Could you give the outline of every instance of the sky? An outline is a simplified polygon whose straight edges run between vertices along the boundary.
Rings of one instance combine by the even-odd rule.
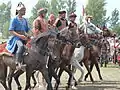
[[[23,2],[25,5],[27,9],[26,8],[26,13],[25,17],[30,17],[32,8],[35,6],[38,0],[11,0],[11,1],[12,2],[12,6],[11,13],[13,17],[15,15],[15,11],[16,7],[19,2]],[[106,0],[106,4],[107,3],[105,7],[107,10],[107,16],[111,16],[111,12],[116,8],[120,11],[120,7],[119,3],[120,5],[120,0]],[[78,16],[82,15],[82,8],[83,4],[85,7],[86,5],[88,1],[89,0],[76,0],[77,3],[75,4],[77,4],[76,13]],[[4,2],[4,3],[8,3],[6,2],[10,1],[10,0],[3,0],[5,1],[1,0],[0,0],[0,4]],[[79,18],[80,17],[76,18],[79,19]]]

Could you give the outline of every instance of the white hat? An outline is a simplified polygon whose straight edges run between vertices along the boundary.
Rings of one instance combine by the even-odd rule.
[[[21,2],[19,3],[18,4],[18,5],[16,9],[18,11],[22,9],[23,8],[25,8],[24,4]]]

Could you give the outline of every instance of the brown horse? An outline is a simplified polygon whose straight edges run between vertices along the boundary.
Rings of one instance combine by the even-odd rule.
[[[92,69],[95,64],[97,70],[99,74],[100,79],[102,79],[100,72],[100,70],[98,64],[99,49],[98,45],[100,45],[98,43],[93,45],[92,43],[91,45],[88,37],[88,35],[84,34],[85,33],[79,30],[78,35],[79,33],[79,39],[81,42],[82,47],[79,48],[76,48],[74,52],[74,55],[76,55],[72,57],[75,57],[72,59],[76,59],[75,62],[76,60],[76,65],[78,65],[79,66],[77,62],[83,63],[81,62],[83,62],[88,72],[85,76],[85,80],[84,78],[85,81],[89,74],[90,76],[90,78],[92,82],[94,81],[91,74]],[[82,59],[81,57],[82,55],[82,51],[81,50],[80,52],[81,48],[85,48],[83,49],[82,50],[84,50],[84,54]],[[82,80],[80,77],[78,81],[81,81]],[[90,69],[89,66],[89,61],[90,63]],[[82,77],[83,75],[85,73],[82,73]]]
[[[68,73],[70,77],[68,81],[68,87],[69,89],[71,85],[71,81],[73,76],[71,70],[69,70],[68,66],[69,66],[71,62],[71,58],[72,56],[76,45],[74,44],[76,44],[76,40],[78,37],[77,38],[76,28],[72,29],[74,28],[70,29],[67,27],[65,28],[61,31],[60,31],[59,35],[60,33],[60,39],[61,39],[65,42],[63,46],[63,49],[61,53],[61,61],[62,61],[59,67],[60,67],[60,69],[58,73],[58,77],[60,78],[62,74],[62,73],[64,70]],[[55,85],[55,90],[58,90],[59,83],[58,83],[56,84]]]
[[[99,45],[100,45],[99,40],[97,39],[95,39],[94,44],[90,45],[92,46],[87,48],[89,52],[89,56],[88,60],[86,59],[87,60],[83,59],[82,61],[85,65],[86,62],[88,66],[88,62],[90,62],[90,72],[88,72],[85,76],[84,80],[86,80],[88,76],[92,70],[94,65],[95,65],[98,72],[98,74],[101,81],[102,79],[102,75],[101,77],[100,69],[98,64],[99,64],[98,60],[100,53],[100,49],[101,49]],[[90,77],[92,82],[95,81],[91,78],[91,74]],[[89,44],[88,42],[87,44]]]

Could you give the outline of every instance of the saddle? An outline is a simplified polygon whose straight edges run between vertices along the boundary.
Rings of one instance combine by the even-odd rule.
[[[4,55],[11,56],[11,57],[15,55],[11,53],[6,49],[7,42],[6,44],[6,42],[2,44],[0,44],[0,56]],[[28,53],[28,48],[31,48],[31,43],[30,45],[31,40],[29,40],[26,45],[25,48],[26,46],[25,50],[26,49],[23,55],[27,55]]]
[[[8,51],[5,47],[6,47],[7,43],[6,42],[2,44],[0,44],[0,56],[5,55],[9,56],[13,56],[13,54],[9,52]]]

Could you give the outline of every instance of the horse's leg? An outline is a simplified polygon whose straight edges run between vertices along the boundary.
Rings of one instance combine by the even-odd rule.
[[[59,80],[63,72],[63,68],[60,68],[59,72],[58,73],[58,74]],[[58,83],[56,83],[54,87],[56,89],[54,90],[58,90],[58,89],[60,82]]]
[[[92,74],[91,74],[88,62],[88,60],[86,60],[85,59],[84,64],[87,70],[89,75],[90,75],[90,78],[92,82],[94,81],[92,77]],[[84,81],[85,80],[86,81],[87,74],[86,73]]]
[[[66,67],[64,67],[64,69],[69,75],[68,84],[68,88],[70,88],[72,86],[73,76],[72,72]],[[75,79],[75,78],[74,77],[74,79]]]
[[[52,85],[50,81],[48,69],[47,68],[43,68],[41,71],[42,74],[48,85],[47,86],[47,90],[53,90]]]
[[[76,71],[76,67],[74,66],[72,66],[72,71],[71,69],[72,73],[74,82],[74,86],[71,87],[73,88],[77,88],[75,86],[79,85],[78,84],[74,76],[74,75]]]
[[[4,68],[3,67],[0,73],[0,78],[1,76],[0,80],[2,81],[0,81],[3,86],[5,89],[5,90],[9,90],[9,88],[8,88],[6,83],[7,71],[7,67],[5,65]],[[3,72],[2,73],[2,71],[3,71]]]
[[[78,60],[74,60],[73,63],[71,63],[74,67],[79,69],[81,71],[81,75],[79,79],[78,80],[80,83],[83,79],[84,74],[84,70],[83,67],[79,64]]]
[[[25,90],[29,90],[27,89],[31,87],[30,84],[30,79],[32,75],[32,70],[28,67],[26,67],[26,83]]]
[[[20,75],[24,73],[25,72],[21,70],[17,70],[19,71],[15,72],[13,76],[16,83],[18,87],[18,90],[22,90],[20,89],[22,88],[18,79]]]
[[[7,77],[8,81],[8,86],[10,90],[12,90],[11,84],[12,82],[12,78],[14,74],[14,71],[16,71],[10,68],[8,78]]]
[[[95,64],[95,65],[99,75],[100,80],[103,80],[101,75],[100,70],[98,63],[97,61]]]
[[[50,82],[52,80],[52,76],[53,76],[58,84],[60,83],[60,78],[58,77],[56,72],[54,68],[52,67],[49,68],[49,72],[50,76],[49,74],[50,78]]]
[[[6,84],[6,80],[2,81],[0,81],[3,86],[5,89],[5,90],[9,90],[9,89]]]
[[[95,64],[91,62],[90,67],[90,72],[92,72],[92,70],[94,65]],[[88,77],[89,73],[88,72],[85,76],[85,80],[84,78],[85,82]]]
[[[103,66],[103,58],[104,60],[103,55],[101,55],[100,60],[100,64],[102,68]]]
[[[33,71],[32,73],[32,77],[34,84],[32,87],[33,88],[36,86],[37,82],[34,75],[36,71]]]

